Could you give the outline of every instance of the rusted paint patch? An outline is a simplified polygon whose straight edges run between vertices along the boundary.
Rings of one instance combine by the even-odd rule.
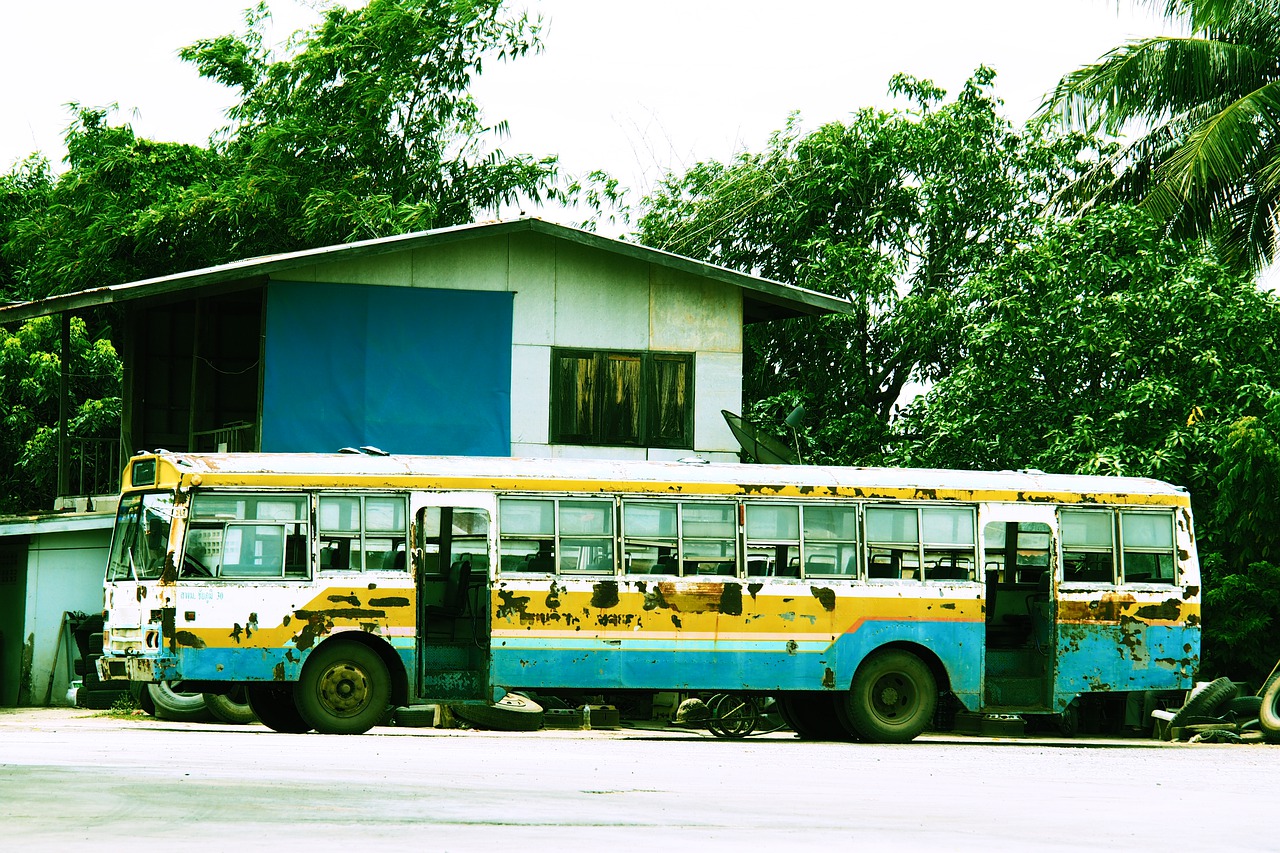
[[[1134,611],[1133,617],[1140,620],[1157,621],[1178,621],[1181,616],[1181,608],[1182,602],[1176,598],[1170,598],[1158,604],[1143,605]]]
[[[1189,600],[1199,595],[1200,591],[1200,586],[1188,586],[1184,591],[1183,596],[1184,600]]]
[[[145,600],[147,596],[147,592],[148,588],[144,584],[139,584],[136,590],[136,598],[139,603]]]
[[[555,610],[559,608],[561,603],[560,595],[566,591],[568,587],[561,587],[553,580],[550,585],[550,588],[544,602],[546,607],[551,610]]]
[[[672,612],[671,616],[671,620],[675,628],[682,628],[682,623],[678,615]]]
[[[787,641],[785,648],[788,655],[796,656],[798,649],[798,644],[793,638]]]
[[[751,598],[754,600],[759,592],[763,589],[763,583],[751,583],[746,587]]]
[[[1135,603],[1134,597],[1129,594],[1119,595],[1105,592],[1099,599],[1088,601],[1063,600],[1058,603],[1058,620],[1068,622],[1079,622],[1118,623],[1124,610]]]
[[[298,650],[305,650],[313,646],[317,637],[327,634],[332,628],[332,623],[326,620],[323,613],[302,611],[296,611],[296,615],[301,619],[308,620],[294,640],[294,644]]]
[[[188,631],[179,631],[175,633],[176,644],[181,646],[199,649],[205,648],[207,644],[200,638],[193,633]]]
[[[279,682],[285,681],[285,670],[283,662],[278,662],[273,669],[273,680]]]
[[[165,559],[164,564],[159,582],[163,585],[172,585],[176,582],[177,576],[177,572],[173,552],[167,552]]]
[[[330,602],[339,603],[346,603],[350,604],[354,607],[360,607],[362,602],[354,595],[331,595],[327,597]]]
[[[160,609],[160,617],[162,636],[169,637],[170,651],[176,651],[177,647],[176,632],[176,608],[171,607]]]
[[[619,590],[617,581],[602,581],[594,584],[591,602],[591,606],[600,609],[607,609],[615,607],[619,604]]]
[[[811,587],[811,593],[817,599],[824,609],[829,612],[834,610],[836,606],[836,594],[831,588],[821,587]]]
[[[524,615],[527,611],[527,607],[530,600],[529,596],[518,596],[511,592],[498,590],[499,603],[496,613],[496,618],[509,618],[514,614]]]
[[[244,632],[241,626],[238,622],[233,624],[233,629],[230,634],[237,644],[241,644],[241,637]]]
[[[369,605],[372,607],[384,607],[388,608],[409,606],[410,602],[407,597],[399,596],[376,598],[370,600]]]
[[[948,602],[946,603],[942,603],[940,606],[941,609],[955,610],[957,607],[956,603],[952,602]]]
[[[828,667],[824,669],[824,673],[822,683],[823,688],[828,689],[835,689],[835,674],[833,670]]]
[[[643,610],[650,611],[657,609],[667,609],[669,606],[664,597],[660,584],[655,584],[652,590],[645,591],[642,587],[644,594]]]
[[[660,582],[655,584],[656,600],[661,600],[661,605],[682,613],[712,613],[720,611],[725,584],[718,582]],[[646,596],[646,609],[650,609],[649,604],[649,597]],[[739,603],[741,591],[739,586],[738,593]]]
[[[728,615],[741,615],[743,611],[742,589],[740,584],[734,583],[725,583],[719,602],[719,612]]]
[[[379,619],[386,618],[386,610],[377,609],[349,608],[351,609],[330,609],[315,611],[297,610],[294,614],[299,618],[310,619],[312,615],[319,615],[329,620],[338,619],[358,620],[363,619]]]

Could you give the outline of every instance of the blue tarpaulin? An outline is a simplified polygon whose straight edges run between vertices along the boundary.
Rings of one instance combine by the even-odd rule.
[[[264,384],[261,449],[266,452],[333,452],[344,446],[372,445],[396,454],[509,455],[512,318],[513,293],[320,283],[270,282],[267,295]]]

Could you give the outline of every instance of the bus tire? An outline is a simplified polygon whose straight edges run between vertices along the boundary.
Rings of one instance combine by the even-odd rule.
[[[1192,690],[1182,708],[1177,711],[1170,723],[1170,727],[1180,727],[1194,717],[1214,717],[1217,711],[1236,695],[1238,689],[1232,679],[1221,677],[1198,687]],[[1265,712],[1266,706],[1265,697],[1262,706]]]
[[[325,734],[362,734],[385,720],[390,702],[390,677],[385,663],[375,651],[359,642],[343,641],[329,641],[313,652],[304,666],[295,693],[295,702],[303,720],[318,732]]]
[[[241,725],[251,723],[256,719],[253,710],[249,707],[243,685],[234,685],[227,694],[209,693],[202,694],[206,705],[214,720],[227,724]]]
[[[245,684],[245,691],[247,704],[261,723],[276,732],[299,734],[310,731],[312,727],[299,714],[294,697],[294,685],[290,683],[266,682]]]
[[[852,732],[860,739],[872,743],[906,743],[918,736],[931,723],[937,703],[936,681],[931,670],[918,656],[902,650],[890,649],[875,653],[863,661],[854,676],[851,687],[845,698],[844,711]]]
[[[175,691],[171,682],[157,682],[146,685],[149,697],[154,706],[157,718],[165,720],[181,722],[208,722],[212,717],[204,701],[203,694]]]
[[[509,693],[493,705],[463,705],[451,706],[455,716],[479,728],[497,731],[536,731],[543,727],[545,713],[543,707],[528,697],[513,693]]]
[[[776,699],[780,715],[802,740],[845,741],[853,740],[854,736],[839,718],[837,698],[832,694],[824,692],[792,692],[778,695]]]
[[[1271,678],[1265,686],[1265,689],[1261,696],[1261,702],[1258,714],[1260,726],[1263,732],[1272,737],[1280,735],[1280,704],[1280,678]]]

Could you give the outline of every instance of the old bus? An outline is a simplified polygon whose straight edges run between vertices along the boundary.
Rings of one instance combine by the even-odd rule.
[[[183,682],[189,689],[219,692],[243,685],[260,720],[280,732],[363,733],[384,717],[388,706],[413,702],[490,703],[511,691],[717,691],[775,697],[783,716],[803,737],[909,741],[931,723],[940,696],[981,713],[1062,714],[1081,693],[1186,689],[1197,666],[1200,646],[1198,568],[1188,494],[1154,480],[996,472],[374,455],[162,454],[135,455],[127,466],[106,579],[103,678]]]

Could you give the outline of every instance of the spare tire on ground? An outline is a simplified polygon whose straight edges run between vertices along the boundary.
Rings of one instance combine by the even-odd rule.
[[[451,706],[452,713],[458,718],[476,727],[496,731],[534,731],[542,728],[544,715],[543,707],[527,697],[516,694],[507,694],[498,702],[492,705],[461,705]]]
[[[1178,728],[1196,717],[1215,717],[1221,708],[1238,693],[1238,688],[1231,679],[1224,677],[1200,685],[1193,689],[1182,708],[1175,713],[1170,725]]]

